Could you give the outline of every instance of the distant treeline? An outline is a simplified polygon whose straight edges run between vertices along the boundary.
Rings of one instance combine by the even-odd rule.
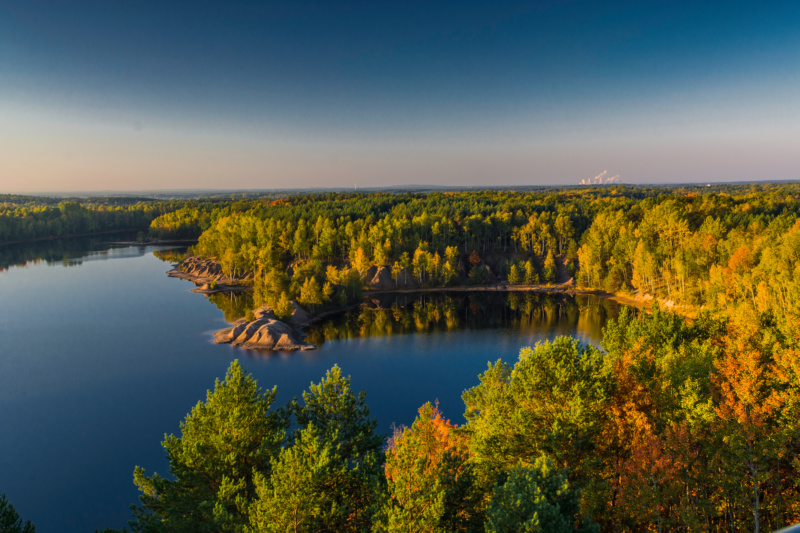
[[[152,220],[176,208],[184,203],[156,202],[150,200],[126,198],[93,198],[89,201],[69,201],[62,199],[1,195],[0,200],[0,243],[19,242],[114,231],[133,230],[147,231]]]
[[[513,285],[561,281],[573,275],[579,284],[611,291],[636,292],[709,309],[726,309],[746,304],[759,310],[786,312],[800,300],[800,184],[761,185],[678,188],[599,187],[566,189],[547,192],[480,191],[451,193],[377,194],[333,193],[262,200],[187,205],[154,220],[150,230],[159,235],[193,235],[202,231],[194,253],[218,259],[231,277],[246,272],[254,273],[260,304],[295,298],[312,307],[347,301],[358,297],[354,287],[365,283],[372,266],[386,266],[397,283],[411,278],[416,286],[441,286],[502,280]]]

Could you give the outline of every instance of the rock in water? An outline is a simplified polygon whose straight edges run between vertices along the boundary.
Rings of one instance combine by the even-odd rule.
[[[255,312],[257,318],[249,322],[244,319],[240,319],[232,326],[214,333],[215,343],[229,343],[247,348],[256,349],[289,351],[296,350],[305,350],[316,349],[315,345],[302,341],[297,331],[291,326],[274,318],[271,310],[262,308]]]
[[[172,270],[168,272],[169,276],[193,281],[199,284],[205,283],[210,281],[227,282],[234,282],[249,281],[253,279],[252,272],[247,272],[241,273],[232,278],[228,278],[223,270],[221,265],[218,261],[211,259],[205,259],[195,256],[190,256],[185,259]]]

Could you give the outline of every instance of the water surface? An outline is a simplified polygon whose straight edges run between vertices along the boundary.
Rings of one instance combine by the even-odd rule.
[[[24,518],[34,521],[39,533],[81,531],[124,526],[138,495],[131,478],[135,464],[166,475],[167,463],[160,443],[166,433],[179,433],[179,423],[230,364],[237,357],[264,387],[278,386],[280,403],[291,400],[336,363],[351,377],[354,389],[367,391],[367,400],[381,432],[388,433],[392,425],[411,424],[421,403],[438,399],[446,417],[462,422],[461,391],[476,384],[488,361],[515,360],[520,348],[560,334],[573,334],[588,342],[597,342],[604,322],[616,313],[616,305],[603,300],[527,294],[459,294],[383,296],[366,308],[336,316],[309,329],[309,340],[321,344],[317,351],[288,353],[255,352],[213,343],[211,333],[245,311],[247,294],[206,296],[189,292],[194,284],[165,276],[169,264],[152,255],[165,247],[143,246],[112,246],[98,239],[52,243],[35,251],[0,249],[0,258],[11,258],[0,266],[0,488]]]

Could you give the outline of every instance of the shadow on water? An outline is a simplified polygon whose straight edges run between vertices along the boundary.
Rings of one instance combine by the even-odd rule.
[[[225,320],[229,322],[233,322],[241,318],[246,317],[250,319],[254,318],[252,314],[254,303],[252,292],[248,290],[246,291],[227,291],[211,294],[207,296],[209,302],[213,303],[219,310],[223,312]]]
[[[0,246],[0,273],[12,267],[24,267],[29,264],[46,264],[50,266],[64,266],[68,267],[79,266],[87,261],[139,257],[153,251],[153,246],[144,244],[131,247],[130,243],[136,236],[136,232],[122,232],[94,236],[58,239]],[[182,255],[171,247],[172,255],[163,256],[155,255],[165,260]]]
[[[441,292],[435,293],[384,295],[370,299],[358,309],[342,313],[310,326],[306,331],[307,341],[319,345],[329,341],[366,337],[377,337],[417,333],[427,334],[460,330],[503,329],[570,335],[577,333],[584,338],[600,339],[602,328],[609,319],[617,317],[620,305],[609,300],[591,296],[579,296],[544,294],[528,292],[490,293]]]
[[[546,332],[553,335],[576,335],[589,339],[601,339],[603,326],[619,314],[620,304],[611,300],[589,295],[546,294],[531,292],[443,292],[427,293],[382,294],[367,298],[364,304],[355,309],[330,316],[305,328],[306,341],[320,346],[330,341],[409,334],[430,334],[460,330],[507,329],[520,332]],[[220,292],[208,296],[208,300],[223,313],[226,321],[231,322],[250,315],[254,304],[251,291],[238,292]]]

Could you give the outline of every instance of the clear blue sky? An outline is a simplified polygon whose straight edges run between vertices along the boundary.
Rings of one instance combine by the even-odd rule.
[[[0,192],[109,189],[254,188],[421,184],[464,185],[535,184],[573,184],[607,170],[630,183],[800,179],[800,2],[634,2],[562,1],[528,2],[292,2],[0,1]]]

